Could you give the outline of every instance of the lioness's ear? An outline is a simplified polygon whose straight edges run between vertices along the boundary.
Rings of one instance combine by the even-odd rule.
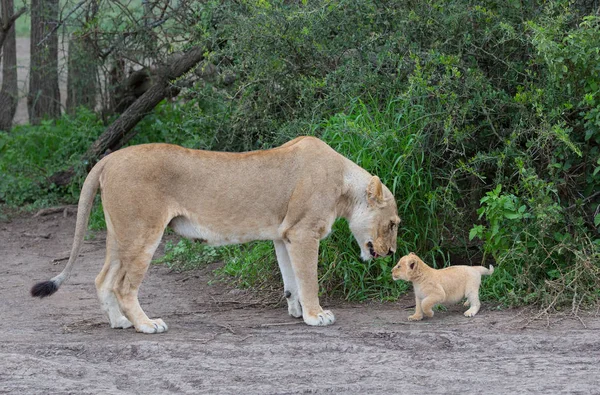
[[[383,186],[378,176],[373,176],[370,180],[367,189],[367,200],[369,205],[375,205],[383,203],[383,192],[382,188]]]

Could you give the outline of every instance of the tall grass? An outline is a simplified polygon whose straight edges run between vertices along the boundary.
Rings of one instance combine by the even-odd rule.
[[[345,220],[341,219],[334,224],[332,234],[320,244],[319,264],[321,289],[325,294],[342,296],[349,300],[363,300],[367,299],[394,300],[407,289],[407,283],[394,283],[391,277],[391,269],[402,254],[414,251],[435,262],[447,261],[438,242],[443,226],[436,215],[440,191],[434,188],[427,156],[423,151],[422,136],[424,114],[407,100],[399,97],[382,104],[374,100],[366,103],[358,99],[351,100],[348,110],[325,120],[313,129],[313,133],[332,146],[336,151],[350,159],[371,173],[380,177],[397,199],[399,212],[402,222],[399,231],[398,248],[395,256],[365,262],[361,261],[359,248],[351,233]],[[256,261],[262,262],[271,271],[276,267],[275,255],[271,243],[261,242],[245,247],[228,247],[222,272],[235,277],[240,285],[255,286],[264,279],[264,275],[257,275]]]

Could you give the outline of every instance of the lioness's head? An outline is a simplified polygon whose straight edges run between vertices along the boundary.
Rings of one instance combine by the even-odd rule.
[[[400,222],[397,212],[397,207],[395,199],[389,189],[383,185],[377,176],[373,176],[370,180],[363,196],[364,202],[357,204],[349,222],[350,228],[361,249],[361,258],[365,260],[393,254],[396,251],[398,226]]]

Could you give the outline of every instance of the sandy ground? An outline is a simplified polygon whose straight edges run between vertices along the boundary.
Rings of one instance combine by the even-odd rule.
[[[334,311],[337,321],[332,327],[311,328],[288,316],[286,307],[266,304],[245,292],[207,283],[214,277],[209,269],[180,273],[171,272],[164,266],[153,265],[142,286],[140,300],[148,316],[164,318],[170,331],[156,335],[137,334],[133,329],[110,329],[96,298],[93,281],[103,262],[104,232],[86,242],[72,276],[54,296],[41,300],[28,296],[32,283],[48,279],[62,270],[66,261],[55,264],[50,260],[68,255],[74,230],[74,217],[59,214],[44,217],[19,216],[0,223],[0,393],[104,394],[173,393],[293,394],[298,393],[359,393],[378,394],[401,393],[486,393],[503,394],[526,393],[600,393],[600,318],[597,313],[580,314],[580,318],[552,316],[549,320],[530,321],[533,313],[521,310],[497,311],[485,305],[476,317],[468,319],[461,315],[462,306],[452,307],[429,320],[417,323],[407,322],[411,297],[390,304],[354,304],[328,300],[326,306]]]

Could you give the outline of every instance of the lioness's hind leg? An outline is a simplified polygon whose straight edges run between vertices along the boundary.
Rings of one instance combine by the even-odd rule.
[[[113,236],[109,233],[107,236],[107,250],[105,263],[101,271],[96,278],[95,282],[98,296],[102,308],[108,317],[110,324],[112,328],[130,328],[132,324],[123,314],[119,307],[116,297],[112,288],[116,274],[121,266],[116,253],[116,244]]]
[[[138,296],[139,288],[148,268],[154,252],[160,240],[161,234],[156,239],[149,243],[145,243],[138,247],[129,246],[125,249],[121,247],[119,254],[121,265],[114,278],[113,287],[118,303],[121,309],[127,318],[131,321],[138,332],[149,333],[159,333],[167,331],[168,327],[162,319],[149,319],[139,304]]]
[[[298,287],[294,273],[287,250],[285,246],[284,242],[276,240],[274,243],[276,254],[278,262],[284,285],[284,292],[288,305],[288,314],[296,318],[302,317],[302,309],[299,298]]]

